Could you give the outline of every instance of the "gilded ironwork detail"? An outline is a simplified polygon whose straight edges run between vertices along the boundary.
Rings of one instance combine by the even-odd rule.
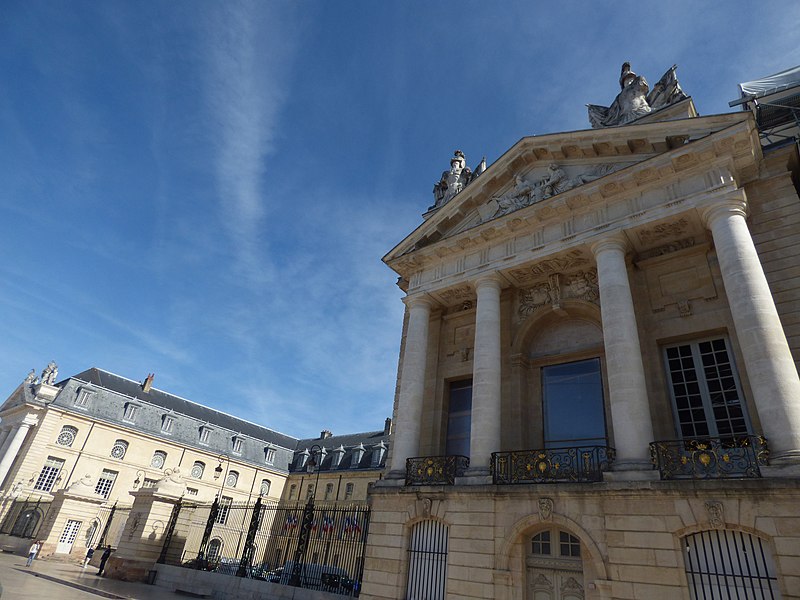
[[[469,457],[454,455],[450,456],[418,457],[407,459],[406,470],[406,485],[453,485],[455,478],[463,475],[465,470],[469,465]]]
[[[760,466],[767,465],[769,452],[765,438],[758,436],[741,436],[739,437],[691,439],[659,441],[650,443],[651,460],[660,473],[661,479],[701,479],[724,478],[761,478]]]
[[[578,482],[588,482],[601,481],[603,471],[609,470],[615,455],[615,449],[603,446],[582,446],[501,452],[493,453],[492,460],[494,484]]]

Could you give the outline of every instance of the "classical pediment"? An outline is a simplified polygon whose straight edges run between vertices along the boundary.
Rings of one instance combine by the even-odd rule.
[[[564,235],[569,236],[575,217],[624,198],[634,198],[651,188],[666,188],[670,182],[701,169],[724,163],[728,172],[735,176],[740,185],[756,176],[757,138],[747,113],[730,114],[652,123],[636,123],[624,126],[523,138],[445,204],[425,214],[425,221],[385,257],[384,261],[404,277],[443,256],[478,246],[485,241],[524,230],[532,225],[564,220]]]

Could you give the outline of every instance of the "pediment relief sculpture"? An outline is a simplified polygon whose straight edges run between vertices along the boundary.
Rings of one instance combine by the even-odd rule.
[[[629,165],[626,164],[603,164],[581,170],[573,167],[568,170],[555,163],[551,163],[543,175],[535,179],[532,183],[528,181],[519,174],[515,175],[515,182],[513,188],[503,194],[493,197],[488,204],[489,210],[483,212],[486,216],[483,222],[502,216],[593,181]]]
[[[629,62],[624,62],[622,66],[619,84],[622,89],[609,107],[587,104],[589,118],[592,128],[600,128],[623,125],[654,111],[676,103],[688,97],[680,87],[676,74],[677,65],[673,65],[661,78],[651,90],[645,78],[632,71]]]
[[[453,158],[450,161],[451,166],[449,171],[444,171],[441,176],[440,180],[433,187],[434,205],[428,208],[429,210],[437,208],[445,204],[461,191],[483,172],[487,169],[485,156],[474,172],[466,165],[466,160],[465,156],[461,150],[455,150]]]

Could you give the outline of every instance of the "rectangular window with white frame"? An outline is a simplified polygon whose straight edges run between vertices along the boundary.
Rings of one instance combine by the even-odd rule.
[[[98,479],[95,489],[95,493],[107,499],[110,495],[112,489],[118,475],[118,472],[110,470],[104,469]]]
[[[175,417],[168,415],[163,415],[162,419],[162,423],[161,430],[163,433],[170,434],[173,432],[175,421]]]
[[[236,454],[241,454],[243,447],[243,439],[239,437],[233,437],[232,440],[232,452]]]
[[[199,442],[204,445],[208,445],[210,442],[210,440],[212,429],[204,426],[199,428]]]
[[[727,438],[750,434],[751,429],[739,381],[728,340],[723,336],[672,345],[664,347],[664,356],[677,431],[681,439],[714,437]]]
[[[232,497],[223,496],[219,502],[219,509],[215,519],[216,524],[225,525],[227,521],[230,511],[233,500]]]
[[[133,403],[127,403],[124,409],[123,420],[130,423],[135,423],[137,414],[139,410],[139,406]]]
[[[273,464],[275,460],[275,458],[276,452],[274,448],[267,447],[266,446],[264,450],[265,452],[265,462],[268,464]]]
[[[88,390],[81,388],[78,392],[74,402],[75,407],[83,409],[87,409],[92,392]]]
[[[53,488],[55,482],[64,466],[64,460],[55,457],[49,456],[39,475],[33,489],[48,492]]]

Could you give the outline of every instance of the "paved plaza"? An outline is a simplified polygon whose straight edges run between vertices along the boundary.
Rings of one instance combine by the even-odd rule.
[[[100,598],[148,600],[186,600],[186,596],[181,596],[158,587],[144,584],[124,582],[96,576],[97,568],[89,567],[85,570],[75,564],[41,560],[36,560],[30,568],[25,567],[26,558],[0,552],[0,599],[5,600],[96,600]]]

